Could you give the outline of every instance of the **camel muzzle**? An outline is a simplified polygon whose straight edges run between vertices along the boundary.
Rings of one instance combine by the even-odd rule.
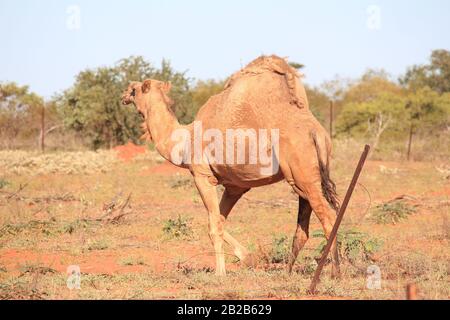
[[[122,105],[128,105],[132,103],[133,101],[129,95],[125,95],[127,96],[123,96],[122,99]]]

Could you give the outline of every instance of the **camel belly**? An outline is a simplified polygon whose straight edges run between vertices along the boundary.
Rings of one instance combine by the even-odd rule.
[[[215,176],[218,180],[220,184],[237,186],[247,188],[259,187],[260,186],[272,184],[280,181],[284,179],[284,177],[280,169],[276,170],[270,170],[267,168],[261,168],[259,165],[245,165],[215,165],[211,168]]]

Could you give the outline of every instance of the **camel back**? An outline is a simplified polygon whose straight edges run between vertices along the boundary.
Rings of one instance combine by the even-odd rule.
[[[295,105],[299,108],[303,108],[307,107],[307,103],[306,94],[299,80],[300,78],[300,74],[286,62],[286,60],[274,55],[269,56],[262,56],[252,61],[244,68],[233,74],[225,84],[225,89],[232,87],[236,82],[238,80],[248,75],[256,75],[268,72],[272,72],[284,76],[289,91],[290,99],[290,103]],[[301,96],[304,93],[305,97]]]

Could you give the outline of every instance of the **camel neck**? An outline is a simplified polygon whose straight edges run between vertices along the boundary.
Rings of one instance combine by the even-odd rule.
[[[146,119],[147,125],[149,130],[156,149],[160,154],[164,158],[170,162],[173,163],[171,159],[171,153],[176,143],[172,138],[172,134],[175,130],[180,129],[185,127],[180,124],[174,114],[169,110],[169,106],[161,102],[159,103],[152,104],[152,107]]]

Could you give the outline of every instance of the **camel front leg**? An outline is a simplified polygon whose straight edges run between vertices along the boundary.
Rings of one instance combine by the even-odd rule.
[[[220,213],[219,205],[217,196],[216,187],[209,182],[207,177],[202,176],[193,178],[208,213],[209,227],[209,235],[213,244],[216,258],[216,275],[222,276],[226,275],[224,251],[223,247],[224,237],[224,222],[225,218]]]

